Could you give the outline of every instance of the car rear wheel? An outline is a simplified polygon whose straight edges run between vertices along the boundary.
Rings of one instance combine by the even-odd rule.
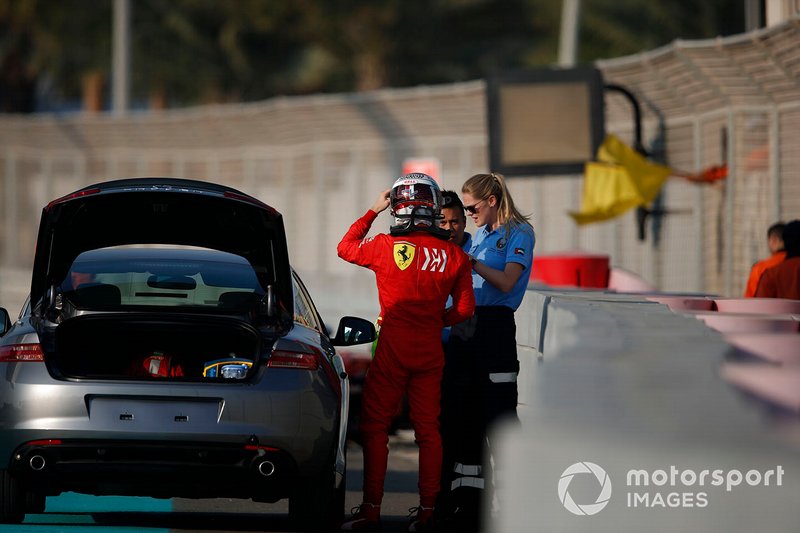
[[[343,520],[346,486],[346,479],[343,478],[339,488],[334,486],[334,473],[330,471],[316,476],[299,479],[293,492],[289,499],[289,517],[293,525],[302,531],[320,531],[339,528]]]
[[[23,521],[25,513],[25,496],[19,485],[18,480],[5,470],[0,470],[0,523],[6,523],[17,524]]]

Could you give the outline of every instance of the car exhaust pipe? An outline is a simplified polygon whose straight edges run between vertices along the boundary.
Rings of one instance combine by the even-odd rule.
[[[275,471],[275,465],[271,461],[265,460],[258,464],[257,469],[260,474],[265,477],[271,476]]]
[[[46,465],[46,459],[42,456],[37,454],[32,456],[29,460],[29,465],[32,470],[36,471],[40,471],[44,469]]]

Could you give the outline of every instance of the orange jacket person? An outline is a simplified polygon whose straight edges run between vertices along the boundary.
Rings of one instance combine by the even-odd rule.
[[[383,192],[369,211],[352,225],[338,246],[338,254],[343,260],[372,269],[376,276],[382,322],[374,359],[365,378],[360,426],[364,455],[364,474],[363,501],[352,519],[341,526],[343,530],[375,530],[380,528],[380,513],[388,456],[388,435],[391,423],[405,394],[408,398],[411,419],[419,449],[419,478],[420,506],[409,527],[410,532],[429,528],[440,483],[442,452],[439,425],[441,382],[444,359],[441,337],[442,327],[463,321],[473,315],[475,304],[469,258],[458,246],[448,241],[449,233],[439,227],[441,193],[435,181],[425,174],[407,174],[397,180],[391,189]],[[373,220],[390,205],[395,222],[389,233],[365,239]],[[454,305],[446,310],[445,303],[451,294]]]
[[[745,297],[754,297],[761,277],[765,270],[783,261],[786,255],[784,248],[783,232],[785,224],[778,222],[769,227],[767,234],[768,242],[768,246],[771,256],[767,258],[757,262],[752,266],[744,294]]]
[[[760,297],[782,298],[800,300],[800,220],[793,220],[784,226],[783,237],[786,253],[785,259],[780,263],[765,270],[758,285],[755,296]]]

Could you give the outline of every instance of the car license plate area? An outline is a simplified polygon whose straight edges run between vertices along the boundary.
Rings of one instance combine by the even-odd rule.
[[[96,396],[88,397],[89,418],[93,426],[142,431],[195,431],[218,424],[223,401],[219,399],[136,398]]]

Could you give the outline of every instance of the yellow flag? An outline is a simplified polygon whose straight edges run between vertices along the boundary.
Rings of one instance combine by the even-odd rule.
[[[626,145],[614,135],[607,135],[603,143],[599,148],[597,158],[601,162],[614,163],[623,167],[631,177],[642,198],[642,204],[652,202],[657,196],[666,179],[671,175],[672,170],[668,167],[650,161],[634,149]]]
[[[628,173],[621,166],[607,163],[588,162],[585,166],[583,191],[580,212],[573,212],[569,213],[578,224],[584,224],[603,221],[615,217],[640,204],[640,196]]]
[[[613,135],[608,135],[598,150],[597,158],[599,162],[589,162],[585,165],[583,195],[580,212],[569,213],[578,224],[583,224],[605,220],[615,217],[634,207],[652,202],[658,194],[664,182],[673,173],[670,168],[650,161]]]

